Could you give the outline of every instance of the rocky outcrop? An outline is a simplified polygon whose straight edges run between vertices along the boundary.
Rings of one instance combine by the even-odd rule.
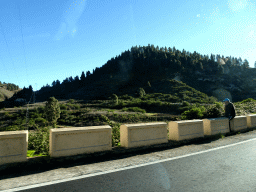
[[[222,102],[225,98],[229,98],[232,103],[232,96],[230,92],[225,89],[221,88],[217,88],[219,89],[215,89],[212,93],[212,95],[218,99],[218,100]]]

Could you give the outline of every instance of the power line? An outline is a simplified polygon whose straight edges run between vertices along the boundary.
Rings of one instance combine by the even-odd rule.
[[[0,61],[2,62],[7,75],[9,79],[9,82],[11,82],[11,78],[9,76],[4,63],[3,59],[0,57]]]
[[[26,63],[26,57],[24,43],[23,33],[22,28],[21,17],[19,3],[16,5],[18,6],[19,14],[20,28],[21,33],[22,37],[23,52],[24,54],[25,62],[25,66],[27,66]],[[28,131],[28,114],[29,114],[28,110],[28,106],[30,102],[33,95],[33,93],[32,94],[28,103],[27,104],[26,120],[26,126]],[[28,80],[27,78],[28,86],[29,84]],[[27,74],[27,70],[26,68],[26,72]],[[28,78],[28,73],[27,76]],[[33,92],[33,88],[32,91]]]
[[[19,14],[20,28],[21,33],[22,37],[23,52],[24,54],[25,62],[25,66],[27,66],[26,60],[26,56],[24,44],[24,41],[22,28],[21,17],[19,3],[16,5],[18,6]],[[27,70],[27,69],[26,67],[26,72],[28,78]],[[27,80],[27,81],[29,85],[28,79]]]
[[[16,69],[14,67],[13,60],[11,56],[9,48],[5,35],[1,22],[0,21],[0,25],[2,33],[4,37],[5,43],[7,47],[7,50],[11,59],[12,65],[13,63],[13,68]],[[15,74],[18,80],[18,77],[15,70],[14,69],[15,73]]]

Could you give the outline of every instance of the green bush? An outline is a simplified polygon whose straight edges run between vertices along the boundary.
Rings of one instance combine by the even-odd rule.
[[[132,100],[134,98],[132,96],[128,96],[127,94],[125,95],[124,95],[118,98],[125,100]]]
[[[80,105],[76,104],[74,104],[73,107],[77,109],[80,109]]]
[[[253,98],[250,98],[246,99],[240,102],[242,103],[255,102],[256,102],[256,100],[252,99]]]
[[[45,107],[41,106],[37,108],[40,113],[44,113],[44,111]],[[25,111],[25,110],[24,109],[24,111]]]
[[[204,113],[204,118],[217,118],[221,116],[222,112],[221,113],[221,108],[219,108],[215,105],[216,106],[210,106]]]
[[[38,129],[34,132],[29,133],[28,144],[28,150],[35,150],[35,154],[39,154],[42,153],[44,155],[49,155],[49,127],[45,128]]]
[[[117,105],[118,103],[118,96],[115,94],[112,95],[113,103],[113,104]]]
[[[66,105],[62,104],[59,105],[61,110],[66,110],[68,107]]]
[[[31,112],[30,114],[31,118],[37,118],[41,116],[36,112]]]
[[[120,108],[124,107],[125,105],[126,104],[122,101],[120,102],[118,103],[120,104],[118,104]]]
[[[12,126],[8,126],[6,129],[6,131],[15,131],[20,130],[20,127],[17,125],[10,125]]]
[[[138,107],[131,107],[127,108],[123,108],[122,111],[128,111],[135,112],[139,112],[146,113],[146,110],[142,109]]]
[[[182,104],[182,106],[190,106],[189,102],[185,101],[183,101]]]
[[[144,95],[146,95],[145,90],[143,88],[139,88],[138,93],[141,99]]]
[[[60,107],[58,101],[58,100],[53,97],[50,97],[46,103],[45,108],[45,116],[49,123],[53,125],[53,127],[56,127],[57,119],[60,118]]]
[[[205,111],[205,108],[203,107],[199,108],[193,108],[184,112],[181,114],[181,118],[184,120],[200,119],[204,116],[203,112]]]
[[[68,103],[72,103],[73,104],[74,103],[74,99],[69,99]]]
[[[35,123],[40,125],[41,126],[46,126],[48,123],[49,122],[45,119],[40,117],[35,119]]]

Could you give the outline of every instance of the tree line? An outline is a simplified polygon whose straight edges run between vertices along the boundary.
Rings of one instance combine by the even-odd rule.
[[[44,86],[37,92],[38,98],[44,100],[45,96],[49,97],[54,96],[59,99],[64,98],[66,94],[70,93],[79,88],[89,85],[95,82],[105,81],[114,77],[117,75],[125,76],[129,77],[129,81],[146,82],[159,78],[166,78],[171,74],[179,73],[185,76],[193,76],[196,70],[197,71],[207,74],[216,75],[220,75],[224,73],[224,67],[235,68],[240,71],[240,70],[249,68],[249,63],[247,59],[236,58],[231,56],[227,57],[222,56],[219,54],[204,55],[200,54],[195,51],[193,53],[184,50],[180,51],[174,47],[172,48],[162,47],[151,45],[146,46],[136,46],[107,61],[108,62],[101,67],[96,67],[92,73],[88,70],[85,74],[83,70],[80,79],[78,75],[74,78],[72,76],[65,79],[61,82],[57,79],[52,82],[51,86],[48,84]]]
[[[236,58],[231,56],[227,57],[222,56],[219,54],[204,55],[200,54],[195,51],[192,53],[183,49],[182,51],[175,48],[168,47],[160,48],[150,44],[147,46],[136,46],[107,61],[101,68],[96,67],[93,72],[87,71],[85,75],[83,70],[80,79],[77,75],[75,78],[71,77],[64,79],[62,83],[58,80],[53,81],[51,85],[43,86],[38,93],[39,94],[43,93],[44,95],[50,92],[52,93],[48,95],[64,98],[64,94],[67,94],[77,89],[91,84],[97,82],[108,80],[117,75],[129,76],[129,79],[137,79],[137,83],[143,81],[147,82],[155,78],[165,78],[172,74],[179,73],[185,76],[194,75],[195,71],[198,71],[207,74],[216,75],[220,75],[224,73],[224,66],[231,68],[236,68],[240,70],[249,68],[249,63],[247,59]]]
[[[12,91],[20,89],[19,88],[19,86],[11,83],[7,83],[3,82],[3,84],[0,80],[0,86],[1,88],[4,84],[5,85],[7,90]]]

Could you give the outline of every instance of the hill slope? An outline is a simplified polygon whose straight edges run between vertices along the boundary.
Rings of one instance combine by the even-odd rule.
[[[13,95],[21,90],[23,90],[19,88],[18,90],[12,90],[14,91],[7,90],[7,85],[1,84],[0,87],[0,102],[5,101],[7,99],[11,98]]]

